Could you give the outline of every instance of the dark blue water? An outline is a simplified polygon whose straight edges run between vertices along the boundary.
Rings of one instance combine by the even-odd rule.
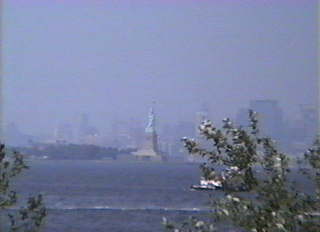
[[[75,231],[79,232],[98,231],[164,231],[161,223],[163,215],[175,221],[181,221],[192,215],[200,215],[208,211],[208,193],[202,192],[190,191],[189,186],[199,182],[200,171],[197,164],[143,163],[136,162],[126,163],[107,161],[29,161],[30,170],[25,171],[23,175],[18,178],[14,187],[18,192],[23,193],[23,198],[40,192],[44,194],[46,205],[50,210],[44,228],[45,232],[70,232]]]

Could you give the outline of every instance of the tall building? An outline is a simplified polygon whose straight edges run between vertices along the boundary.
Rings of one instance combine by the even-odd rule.
[[[195,122],[194,126],[195,130],[194,133],[196,141],[202,145],[204,145],[208,143],[206,139],[201,135],[199,128],[202,123],[206,120],[210,120],[210,116],[209,109],[207,105],[208,104],[203,103],[201,107],[200,111],[199,111],[195,113]]]
[[[87,114],[82,114],[80,118],[79,133],[78,131],[80,139],[88,134],[89,122],[89,118]]]
[[[200,137],[199,127],[203,121],[208,119],[208,115],[207,113],[203,111],[198,111],[200,112],[196,112],[195,121],[195,134],[197,138]]]
[[[111,135],[109,139],[109,142],[110,146],[115,147],[122,149],[130,148],[135,149],[138,147],[141,147],[143,141],[144,133],[143,129],[140,125],[139,127],[139,122],[136,120],[131,118],[129,121],[121,120],[117,120],[113,121],[111,129]]]
[[[203,121],[204,122],[205,120],[209,120],[209,111],[206,104],[203,104],[200,111],[196,112],[195,119],[195,134],[197,139],[198,139],[202,136],[200,136],[199,127]]]
[[[58,143],[70,143],[74,142],[74,138],[73,136],[74,132],[73,131],[73,127],[71,124],[67,123],[64,123],[59,125],[55,128],[54,135],[55,141]]]
[[[258,113],[259,125],[260,130],[261,134],[265,136],[269,136],[279,141],[283,138],[285,126],[284,125],[283,115],[282,111],[279,106],[278,101],[274,100],[267,99],[265,100],[254,100],[250,102],[250,106],[249,108],[257,112]]]
[[[236,115],[236,119],[235,120],[236,126],[240,126],[245,127],[249,125],[249,109],[247,108],[240,108],[237,113]]]
[[[200,144],[200,146],[206,148],[209,146],[209,142],[201,135],[199,128],[202,123],[206,120],[209,120],[210,118],[209,108],[208,108],[207,104],[202,104],[200,111],[196,112],[195,115],[195,122],[194,126],[195,130],[194,129],[195,138],[198,144]],[[206,161],[205,159],[197,155],[193,154],[188,154],[187,159],[188,162],[191,162],[202,163]],[[184,148],[180,151],[186,152],[186,149]]]
[[[303,133],[305,138],[307,141],[308,142],[312,142],[315,138],[317,134],[317,127],[318,123],[317,108],[309,105],[301,105],[300,108],[300,110],[302,125],[304,133]]]
[[[97,145],[101,143],[101,138],[100,133],[96,127],[90,125],[89,120],[89,118],[87,114],[82,114],[81,116],[78,134],[78,143],[83,144],[90,144]]]
[[[182,121],[179,122],[171,125],[168,124],[163,127],[161,133],[162,137],[161,142],[164,148],[162,151],[166,151],[166,153],[169,157],[167,158],[172,159],[185,159],[187,154],[187,152],[183,145],[183,142],[180,140],[184,137],[193,138],[195,137],[195,126],[194,122]]]

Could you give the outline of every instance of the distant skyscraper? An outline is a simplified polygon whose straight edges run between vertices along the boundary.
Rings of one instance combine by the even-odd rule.
[[[195,121],[195,134],[198,139],[200,137],[199,126],[200,126],[203,121],[204,123],[204,121],[209,119],[208,111],[203,110],[201,111],[196,112]]]
[[[235,120],[236,126],[240,126],[244,127],[248,126],[249,122],[249,109],[247,108],[240,108],[237,113],[236,115],[236,119]]]
[[[144,135],[144,130],[139,126],[139,122],[136,120],[131,118],[129,121],[121,120],[114,120],[112,123],[111,129],[110,140],[109,142],[110,146],[120,148],[120,149],[133,148],[141,147]]]
[[[198,139],[200,137],[199,128],[200,125],[203,121],[211,119],[210,118],[209,108],[208,105],[205,103],[203,103],[199,111],[197,113],[196,111],[195,122],[195,134]]]
[[[266,100],[255,100],[250,102],[250,108],[258,113],[259,125],[260,125],[261,133],[264,135],[269,136],[277,140],[281,140],[282,137],[283,139],[284,131],[284,127],[283,114],[278,104],[278,101],[274,100],[270,100],[268,99]]]
[[[87,131],[89,127],[89,118],[87,114],[82,114],[80,119],[80,123],[79,132],[80,136],[85,136],[87,133]]]
[[[207,147],[208,143],[208,142],[200,133],[199,126],[206,120],[210,120],[209,108],[208,108],[207,104],[202,104],[200,111],[196,112],[195,115],[194,132],[196,141],[203,147]],[[199,163],[205,162],[205,159],[199,156],[193,154],[189,154],[187,157],[188,162],[201,162]],[[184,148],[180,151],[186,151],[186,149]]]
[[[73,128],[71,124],[67,123],[62,123],[64,124],[60,124],[55,130],[55,135],[54,135],[56,142],[68,143],[72,143],[73,141]]]
[[[87,114],[82,114],[81,116],[78,134],[79,138],[78,139],[80,144],[95,144],[95,145],[99,143],[101,139],[100,133],[99,133],[98,129],[93,126],[92,127],[89,123],[89,118]]]
[[[308,141],[309,142],[313,140],[317,134],[317,125],[318,123],[317,108],[312,106],[306,105],[301,105],[300,108],[301,117],[304,131],[305,137]]]

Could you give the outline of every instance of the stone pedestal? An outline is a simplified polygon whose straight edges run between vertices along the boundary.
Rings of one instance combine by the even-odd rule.
[[[159,151],[158,147],[158,143],[157,134],[154,132],[150,132],[152,133],[146,133],[146,137],[142,147],[136,152],[134,154],[135,157],[140,160],[152,160],[161,161],[162,159],[162,157]]]

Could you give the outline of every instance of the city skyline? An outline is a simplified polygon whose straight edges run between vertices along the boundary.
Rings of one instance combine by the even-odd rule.
[[[121,149],[141,148],[144,143],[145,133],[150,123],[146,123],[147,115],[140,120],[144,123],[134,120],[109,122],[112,129],[108,131],[104,131],[100,128],[96,126],[95,122],[91,120],[90,114],[81,114],[78,121],[68,122],[66,121],[56,125],[53,131],[47,134],[31,134],[21,130],[15,123],[9,123],[6,127],[6,136],[8,145],[19,146],[29,146],[33,144],[88,144],[106,147],[113,147]],[[299,149],[311,143],[316,135],[317,123],[317,111],[316,107],[309,105],[300,105],[300,111],[293,119],[289,119],[283,115],[283,111],[277,100],[267,99],[261,100],[253,100],[249,102],[246,107],[240,107],[235,115],[228,115],[236,126],[249,127],[248,117],[249,109],[252,109],[258,112],[260,132],[263,135],[270,136],[275,139],[286,149],[290,149],[300,142]],[[211,109],[204,106],[198,111],[194,113],[193,119],[189,121],[183,120],[177,122],[163,123],[154,125],[154,129],[158,131],[159,139],[159,144],[162,149],[168,151],[175,156],[181,156],[185,153],[181,142],[181,138],[186,137],[198,139],[203,139],[198,130],[199,126],[203,121],[211,118]],[[221,125],[222,120],[212,122],[218,129]],[[161,122],[161,117],[156,120]]]
[[[283,1],[280,5],[270,2],[267,8],[265,4],[229,4],[225,2],[203,2],[189,1],[185,4],[176,3],[150,4],[139,2],[139,6],[111,3],[89,3],[85,1],[79,4],[43,1],[27,5],[21,1],[6,1],[4,32],[4,50],[6,113],[7,123],[13,121],[25,131],[32,133],[51,132],[57,124],[66,121],[75,121],[79,115],[86,112],[90,114],[96,125],[104,131],[110,130],[110,123],[116,119],[127,121],[131,118],[136,120],[144,117],[150,98],[157,100],[157,108],[162,124],[193,120],[194,114],[205,102],[212,110],[212,121],[220,122],[224,116],[235,115],[239,107],[245,107],[251,99],[277,99],[286,116],[291,117],[299,112],[299,104],[316,105],[317,57],[316,34],[316,1],[300,2]]]

